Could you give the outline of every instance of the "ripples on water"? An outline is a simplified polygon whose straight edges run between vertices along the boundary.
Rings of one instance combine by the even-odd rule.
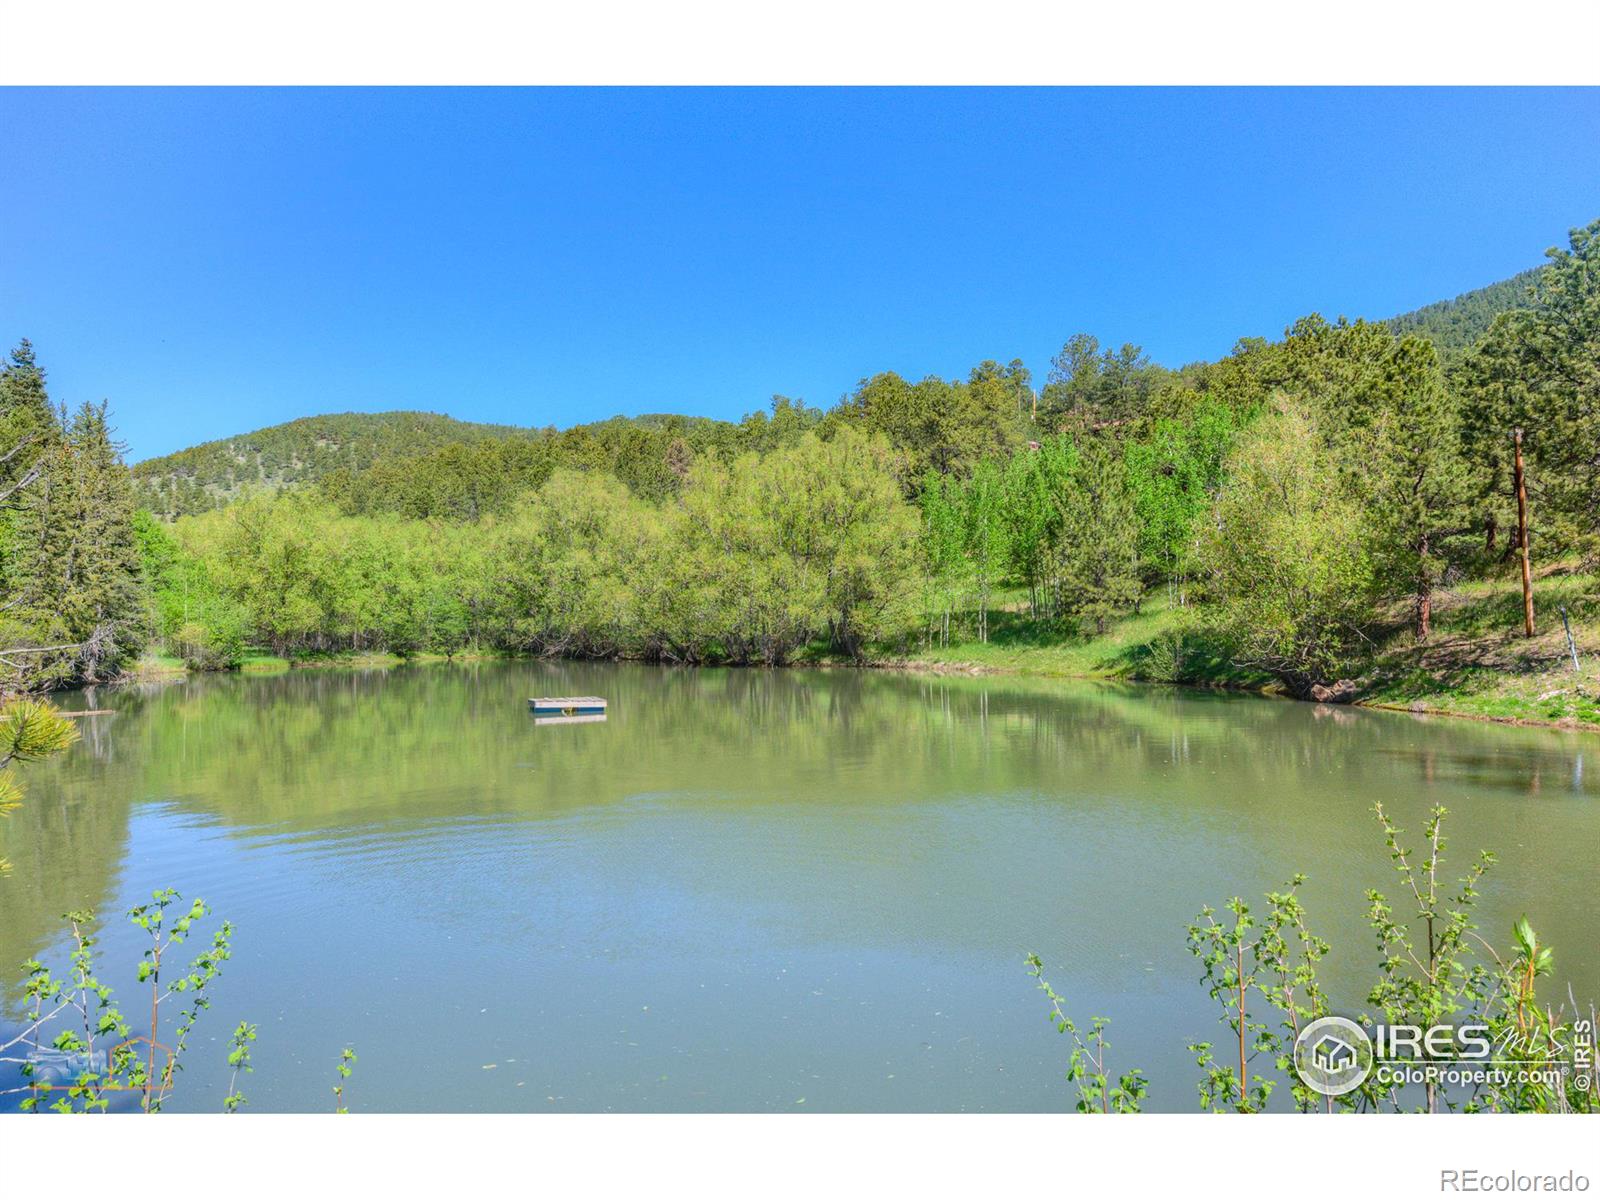
[[[188,1058],[179,1107],[216,1108],[226,1083],[222,1038],[240,1018],[261,1024],[249,1093],[255,1110],[325,1108],[339,1047],[358,1047],[353,1106],[397,1110],[505,1110],[1040,1109],[1069,1107],[1064,1052],[1021,961],[1036,949],[1076,1014],[1110,1014],[1118,1062],[1148,1070],[1157,1107],[1190,1109],[1196,1096],[1187,1041],[1214,1034],[1183,928],[1202,904],[1261,894],[1303,869],[1314,927],[1337,943],[1328,979],[1356,1007],[1373,973],[1361,891],[1392,884],[1369,806],[1380,799],[1412,829],[1432,803],[1447,803],[1457,867],[1480,845],[1501,854],[1483,906],[1486,930],[1499,936],[1522,910],[1556,946],[1561,975],[1586,995],[1600,994],[1588,914],[1596,883],[1595,737],[1221,696],[1100,686],[845,672],[671,671],[631,665],[519,664],[213,678],[95,697],[117,715],[85,720],[85,741],[62,760],[31,770],[29,805],[0,830],[0,849],[17,867],[0,885],[0,957],[61,954],[58,913],[81,906],[118,914],[160,885],[203,896],[236,925],[236,950]],[[526,696],[595,693],[612,700],[607,723],[534,728]],[[111,921],[104,946],[119,988],[132,989],[133,931]]]

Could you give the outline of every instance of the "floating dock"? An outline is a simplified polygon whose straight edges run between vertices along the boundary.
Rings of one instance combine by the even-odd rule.
[[[533,698],[529,700],[530,711],[537,717],[605,717],[607,710],[607,701],[599,697],[588,696],[584,697],[555,697]]]

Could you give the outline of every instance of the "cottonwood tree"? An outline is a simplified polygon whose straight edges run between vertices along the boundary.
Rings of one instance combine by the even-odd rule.
[[[1308,696],[1315,685],[1338,678],[1365,643],[1378,585],[1364,509],[1342,482],[1336,459],[1328,450],[1305,403],[1285,399],[1244,434],[1228,461],[1226,479],[1200,543],[1199,562],[1210,627],[1230,646],[1235,662],[1271,673],[1297,696]]]

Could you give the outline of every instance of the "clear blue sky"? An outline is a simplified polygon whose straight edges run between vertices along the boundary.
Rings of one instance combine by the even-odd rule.
[[[1051,354],[1076,330],[1139,344],[1168,365],[1224,354],[1240,335],[1275,335],[1303,312],[1384,317],[1518,272],[1600,210],[1600,91],[927,90],[0,91],[6,167],[0,190],[0,340],[34,339],[58,400],[108,399],[133,460],[301,415],[416,407],[476,420],[562,426],[617,414],[668,410],[735,418],[782,392],[825,407],[876,370],[959,376],[982,358],[1024,358],[1041,382]]]

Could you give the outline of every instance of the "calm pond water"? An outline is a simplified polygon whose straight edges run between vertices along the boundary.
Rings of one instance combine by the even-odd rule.
[[[1375,969],[1362,891],[1394,884],[1370,805],[1380,799],[1411,829],[1433,803],[1447,803],[1457,867],[1481,846],[1501,855],[1484,894],[1483,925],[1499,942],[1523,910],[1556,948],[1561,988],[1600,996],[1591,912],[1600,876],[1600,737],[1229,696],[1091,685],[849,672],[676,671],[639,666],[512,663],[211,678],[96,694],[81,744],[57,762],[30,769],[27,807],[0,826],[0,851],[15,867],[0,883],[0,963],[63,955],[58,914],[86,906],[105,914],[106,975],[131,1001],[137,944],[121,913],[161,885],[205,898],[237,927],[234,955],[194,1039],[173,1107],[216,1110],[226,1087],[225,1036],[241,1018],[260,1024],[251,1110],[326,1110],[340,1046],[359,1051],[350,1104],[364,1110],[1045,1110],[1070,1108],[1065,1046],[1022,962],[1035,949],[1075,1014],[1111,1016],[1114,1063],[1151,1074],[1153,1108],[1193,1109],[1196,1070],[1184,1044],[1217,1033],[1183,931],[1202,904],[1259,894],[1304,870],[1313,927],[1336,943],[1328,975],[1337,1000],[1356,1009]],[[534,726],[528,696],[594,693],[612,701],[606,723]],[[7,1016],[18,1016],[18,971],[3,983]]]

